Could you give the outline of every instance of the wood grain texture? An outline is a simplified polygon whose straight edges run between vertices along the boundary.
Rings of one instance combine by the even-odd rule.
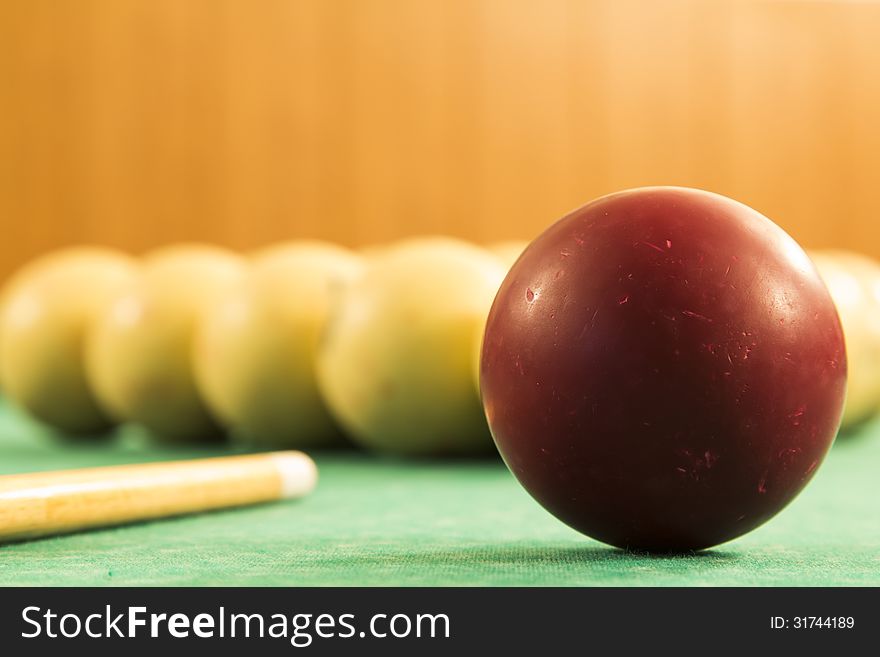
[[[624,0],[0,0],[0,277],[39,251],[71,243],[97,242],[137,252],[174,240],[207,240],[244,249],[291,237],[319,237],[351,245],[369,244],[417,233],[447,233],[482,242],[532,236],[565,212],[602,193],[633,186],[668,183],[703,187],[741,199],[776,220],[806,246],[850,247],[880,256],[880,127],[880,3]]]

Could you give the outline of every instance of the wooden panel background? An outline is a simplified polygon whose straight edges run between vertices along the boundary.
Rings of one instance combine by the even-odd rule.
[[[698,186],[729,194],[766,212],[808,246],[849,246],[880,256],[880,4],[867,2],[736,2],[536,0],[0,0],[0,275],[47,247],[94,241],[138,251],[173,240],[209,240],[245,249],[279,239],[312,235],[358,246],[416,233],[447,233],[479,241],[532,236],[564,212],[600,194],[631,186],[666,183]]]

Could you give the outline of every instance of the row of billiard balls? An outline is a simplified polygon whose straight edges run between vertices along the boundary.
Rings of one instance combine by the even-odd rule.
[[[311,449],[350,441],[388,453],[431,455],[491,453],[493,447],[479,399],[476,377],[479,341],[489,306],[507,269],[526,244],[519,242],[498,243],[487,248],[445,237],[425,237],[354,251],[321,241],[292,241],[244,255],[202,244],[177,244],[135,258],[108,248],[78,247],[50,253],[22,267],[4,286],[0,316],[0,377],[6,397],[34,417],[71,436],[104,432],[119,421],[145,426],[156,440],[175,443],[215,440],[225,435],[254,446]]]
[[[501,278],[525,247],[525,242],[498,243],[486,249],[448,238],[421,238],[357,252],[317,241],[289,242],[243,257],[215,247],[188,244],[160,249],[139,260],[105,248],[73,248],[49,254],[26,265],[5,285],[0,322],[0,372],[8,398],[38,418],[70,435],[101,433],[117,421],[135,421],[149,428],[160,441],[216,440],[224,426],[243,442],[266,447],[308,448],[338,444],[346,434],[368,447],[397,453],[444,454],[484,451],[490,445],[473,386],[482,321]],[[863,255],[842,251],[813,251],[812,256],[832,294],[845,329],[849,359],[849,386],[842,427],[857,426],[880,409],[880,264]]]
[[[545,508],[572,527],[615,546],[653,550],[703,549],[746,533],[779,512],[809,482],[829,449],[840,424],[855,426],[880,408],[880,277],[877,263],[851,254],[817,253],[812,260],[785,231],[751,208],[719,195],[686,188],[653,186],[600,197],[557,222],[526,247],[514,245],[502,256],[448,237],[415,239],[359,253],[309,241],[281,245],[244,257],[213,247],[183,245],[154,252],[138,260],[103,249],[79,249],[46,256],[15,275],[0,298],[0,381],[7,396],[35,416],[69,433],[94,433],[118,421],[138,422],[164,441],[202,440],[228,432],[256,445],[308,448],[332,444],[343,434],[376,451],[418,455],[490,452],[490,434],[512,473]]]

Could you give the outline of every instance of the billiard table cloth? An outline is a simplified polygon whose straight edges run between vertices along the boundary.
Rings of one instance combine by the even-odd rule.
[[[880,585],[880,421],[875,421],[839,439],[811,484],[785,511],[751,534],[702,553],[659,556],[629,553],[594,542],[558,522],[523,491],[498,458],[464,461],[398,460],[349,450],[313,453],[321,474],[317,490],[306,499],[97,530],[0,546],[0,585],[113,586],[319,586],[323,585],[478,586],[703,586]],[[104,442],[74,442],[61,440],[0,402],[0,474],[230,454],[237,450],[226,446],[174,448],[149,445],[135,429],[123,429]]]

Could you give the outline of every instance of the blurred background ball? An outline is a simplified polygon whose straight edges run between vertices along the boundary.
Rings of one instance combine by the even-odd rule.
[[[5,395],[36,418],[60,430],[72,434],[93,433],[109,428],[113,422],[99,406],[86,379],[84,363],[84,338],[90,326],[114,297],[135,278],[137,266],[135,260],[117,251],[94,247],[80,247],[53,252],[26,265],[10,279],[3,291],[0,307],[0,376]]]
[[[158,250],[145,257],[141,275],[119,296],[95,325],[88,339],[87,360],[89,378],[101,403],[117,418],[138,423],[147,428],[158,438],[170,441],[195,441],[216,438],[220,431],[197,389],[193,370],[192,343],[197,317],[220,298],[240,283],[245,270],[244,260],[228,250],[206,245],[184,244]]]
[[[473,382],[473,340],[476,329],[484,320],[505,271],[496,258],[485,250],[464,242],[447,238],[417,238],[392,247],[373,259],[366,272],[349,287],[325,334],[318,360],[319,382],[328,405],[357,442],[372,449],[398,454],[465,454],[491,451],[492,447],[483,412]]]
[[[329,243],[304,241],[278,245],[255,254],[245,282],[209,308],[200,321],[195,348],[196,370],[200,388],[213,411],[245,441],[262,446],[306,448],[339,443],[342,434],[320,395],[316,382],[315,364],[319,338],[330,312],[344,288],[362,272],[363,259],[355,253]]]
[[[866,256],[846,250],[822,250],[809,253],[829,289],[836,306],[844,329],[849,370],[845,408],[842,423],[842,429],[849,429],[871,418],[880,408],[880,263]]]

